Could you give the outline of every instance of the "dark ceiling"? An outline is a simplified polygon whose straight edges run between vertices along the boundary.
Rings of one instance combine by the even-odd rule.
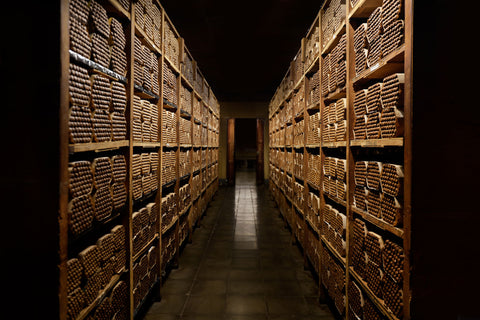
[[[301,38],[305,36],[318,13],[323,1],[297,0],[246,0],[240,1],[218,0],[166,0],[161,2],[165,10],[190,51],[217,97],[221,101],[269,101],[286,72],[291,61],[300,48]]]

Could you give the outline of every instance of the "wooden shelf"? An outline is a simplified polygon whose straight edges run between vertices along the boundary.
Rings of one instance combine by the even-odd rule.
[[[312,74],[318,70],[315,70],[319,68],[319,55],[317,55],[314,60],[311,64],[311,65],[306,68],[305,75],[309,75]]]
[[[346,141],[339,141],[335,142],[322,142],[321,145],[322,148],[333,148],[346,147],[347,143]]]
[[[118,141],[100,142],[94,143],[72,144],[69,145],[69,153],[72,154],[82,152],[88,152],[92,151],[96,152],[100,152],[113,150],[129,146],[129,140],[120,140],[122,141]]]
[[[347,202],[344,200],[334,197],[331,196],[325,193],[324,194],[325,196],[332,201],[345,207],[346,209],[347,207]]]
[[[402,45],[375,64],[362,72],[352,79],[354,86],[360,86],[372,80],[382,79],[389,75],[396,73],[404,73],[404,63],[405,45]]]
[[[183,84],[187,85],[187,86],[192,92],[194,89],[194,88],[192,84],[190,82],[184,75],[182,72],[181,77],[181,79]]]
[[[313,222],[313,220],[312,222],[308,216],[305,216],[305,219],[310,227],[316,234],[320,236],[321,234],[320,232]]]
[[[389,147],[387,146],[403,147],[404,143],[404,140],[401,136],[400,138],[382,139],[360,140],[350,140],[350,146],[357,147]]]
[[[134,140],[133,145],[133,147],[151,148],[159,148],[161,147],[161,143],[159,142],[135,142]]]
[[[355,213],[361,216],[365,220],[373,224],[379,228],[385,231],[387,231],[398,237],[403,238],[404,234],[404,230],[393,226],[389,224],[383,220],[353,206],[352,206],[351,210]]]

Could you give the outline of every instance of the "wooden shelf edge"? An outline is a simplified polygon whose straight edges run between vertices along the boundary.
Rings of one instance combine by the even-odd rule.
[[[350,140],[350,146],[367,147],[377,147],[396,146],[403,147],[404,145],[404,140],[403,136],[398,138],[379,139],[355,140]]]
[[[91,143],[73,144],[69,144],[69,152],[70,154],[82,152],[86,152],[93,151],[98,152],[107,151],[129,146],[129,141],[127,140],[122,140],[118,141],[113,141],[105,142]]]
[[[154,244],[154,242],[159,240],[159,235],[160,234],[156,233],[153,239],[152,239],[136,254],[133,258],[133,262],[136,262],[147,250],[148,249]]]
[[[400,238],[403,238],[405,232],[401,229],[393,226],[384,221],[383,220],[372,215],[367,212],[361,210],[357,208],[352,205],[351,209],[354,213],[358,214],[364,218],[364,219],[373,224],[379,228],[385,231],[387,231]]]
[[[347,146],[347,142],[345,141],[340,141],[336,142],[323,142],[321,143],[321,147],[330,148],[334,148],[345,147]]]
[[[378,79],[382,78],[391,73],[402,72],[404,65],[403,61],[398,61],[405,52],[405,43],[385,57],[367,69],[363,71],[352,79],[354,85],[359,83],[365,81],[372,79]],[[394,68],[394,70],[385,70],[385,66],[398,64],[398,68]]]
[[[129,12],[122,7],[118,1],[114,0],[108,0],[108,3],[113,7],[126,18],[130,20],[131,20],[131,17],[130,12]]]
[[[322,242],[327,248],[337,259],[343,263],[343,267],[346,268],[346,257],[342,257],[334,247],[333,249],[333,247],[325,237],[324,235],[321,235],[321,240]]]
[[[159,142],[135,142],[134,140],[133,145],[133,147],[151,148],[159,148],[161,147],[161,143]]]
[[[181,73],[179,67],[176,66],[170,59],[167,55],[163,55],[164,59],[169,65],[177,75],[180,75]]]

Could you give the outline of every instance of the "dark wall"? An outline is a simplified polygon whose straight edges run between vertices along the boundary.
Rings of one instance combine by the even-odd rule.
[[[58,1],[9,1],[2,4],[2,19],[0,19],[1,41],[0,63],[2,120],[0,131],[2,142],[0,189],[2,208],[0,243],[1,250],[2,300],[2,319],[58,319],[58,279],[57,262],[58,244],[59,144],[59,74],[60,5]]]
[[[478,302],[480,283],[480,240],[478,234],[480,223],[480,212],[477,200],[479,196],[478,151],[480,144],[480,117],[478,97],[478,33],[478,18],[469,6],[448,1],[415,1],[414,24],[414,67],[413,170],[412,229],[413,267],[412,286],[414,293],[412,304],[412,319],[462,319],[473,316],[480,318]]]

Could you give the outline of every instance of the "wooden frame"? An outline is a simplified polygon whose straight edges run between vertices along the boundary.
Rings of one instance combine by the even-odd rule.
[[[348,285],[353,281],[359,285],[365,297],[371,300],[382,316],[392,320],[398,319],[382,300],[375,295],[364,280],[351,268],[352,260],[350,246],[353,241],[353,223],[355,218],[359,218],[374,230],[378,230],[388,238],[397,239],[404,251],[403,280],[403,308],[402,319],[411,319],[410,301],[412,297],[410,287],[411,189],[412,101],[412,46],[413,0],[403,0],[405,15],[404,44],[398,49],[361,74],[356,76],[355,67],[355,53],[353,45],[354,28],[360,21],[364,21],[383,2],[376,0],[360,0],[353,9],[348,0],[343,9],[344,22],[337,21],[337,30],[329,30],[331,37],[322,45],[323,29],[329,22],[324,20],[329,7],[334,1],[326,1],[320,10],[319,14],[307,33],[307,40],[315,26],[320,30],[320,52],[312,65],[306,66],[303,76],[295,85],[305,79],[305,94],[307,99],[308,84],[306,80],[316,70],[320,71],[320,87],[322,83],[323,61],[339,42],[342,35],[346,36],[346,59],[347,71],[345,85],[328,94],[321,93],[319,106],[304,106],[303,118],[298,114],[294,116],[293,125],[304,119],[305,133],[309,127],[309,115],[320,113],[320,143],[291,146],[279,143],[274,137],[286,136],[286,128],[279,118],[282,112],[289,112],[289,101],[292,97],[292,90],[285,90],[284,83],[288,82],[292,75],[294,62],[289,65],[288,72],[272,98],[269,109],[270,153],[282,154],[292,147],[293,153],[302,152],[306,155],[318,149],[321,156],[320,171],[324,168],[326,156],[332,155],[336,157],[341,154],[346,161],[346,199],[342,200],[330,197],[325,193],[324,174],[320,175],[320,187],[308,182],[307,170],[313,165],[304,156],[304,179],[287,179],[288,168],[282,159],[270,158],[271,173],[276,173],[271,178],[270,189],[286,222],[294,233],[296,227],[287,213],[295,210],[303,215],[303,229],[319,233],[318,248],[322,247],[342,268],[345,273],[345,309],[342,316],[348,319],[349,310]],[[354,194],[355,182],[354,177],[355,161],[359,155],[365,154],[373,160],[387,156],[394,149],[396,159],[402,163],[404,169],[403,200],[403,225],[399,227],[392,226],[384,221],[356,208],[354,204]],[[353,107],[355,91],[367,85],[376,79],[381,79],[395,72],[405,73],[404,104],[404,136],[396,138],[365,140],[354,140],[353,127],[355,118]],[[345,257],[341,256],[324,234],[324,229],[316,227],[306,213],[309,209],[306,203],[299,208],[290,197],[288,189],[292,188],[296,180],[304,184],[306,198],[311,190],[320,194],[320,208],[318,213],[320,221],[324,221],[323,209],[328,202],[343,209],[347,219],[345,239],[346,245]],[[346,141],[323,142],[323,135],[326,128],[323,121],[328,105],[340,98],[346,99]],[[324,300],[329,294],[321,279],[326,262],[321,259],[319,265],[313,265],[313,269],[319,276],[320,299]],[[304,252],[308,245],[306,236],[302,239],[297,239]],[[304,254],[306,266],[311,262],[308,256]],[[305,57],[305,37],[301,47]]]
[[[174,233],[175,256],[165,268],[169,269],[176,266],[183,242],[179,235],[180,231],[187,232],[191,236],[198,221],[218,188],[218,143],[205,145],[204,149],[206,153],[215,154],[216,162],[207,163],[206,158],[199,171],[194,173],[192,165],[187,178],[179,176],[179,159],[181,151],[190,151],[191,158],[194,147],[192,142],[180,145],[179,140],[179,119],[187,119],[192,129],[195,122],[194,117],[183,112],[180,107],[180,87],[184,82],[191,90],[192,96],[202,97],[202,93],[196,91],[192,83],[186,80],[181,71],[185,52],[189,55],[196,70],[196,63],[186,48],[183,40],[180,36],[158,0],[154,1],[153,5],[157,6],[161,14],[162,47],[158,47],[142,28],[135,23],[135,7],[137,2],[130,1],[130,11],[126,11],[116,0],[98,1],[107,11],[108,15],[115,16],[123,21],[127,45],[126,49],[128,76],[124,79],[127,96],[127,140],[81,144],[69,144],[68,138],[69,104],[69,62],[77,63],[72,53],[69,53],[69,0],[61,0],[61,29],[62,33],[60,58],[61,66],[61,84],[60,135],[61,139],[60,156],[60,183],[61,189],[59,201],[60,210],[59,217],[60,224],[59,301],[59,319],[67,319],[67,261],[81,249],[71,249],[77,246],[82,247],[83,243],[91,244],[95,243],[95,234],[102,234],[108,231],[108,227],[100,227],[94,235],[86,234],[82,244],[76,245],[69,234],[67,205],[69,201],[68,181],[69,177],[68,171],[69,161],[81,159],[92,152],[97,156],[121,154],[125,155],[127,166],[127,205],[118,217],[114,218],[114,223],[124,225],[126,232],[126,264],[123,272],[114,277],[101,295],[102,298],[107,296],[118,282],[123,279],[128,283],[128,318],[134,319],[144,304],[146,298],[160,297],[161,280],[165,270],[158,267],[157,280],[136,309],[132,285],[134,280],[133,267],[135,262],[153,246],[161,249],[163,236],[161,205],[163,189],[168,188],[177,194],[177,207],[179,203],[179,187],[191,183],[194,174],[211,171],[210,179],[195,197],[192,196],[182,212],[178,212],[171,229]],[[135,201],[132,190],[133,186],[132,165],[133,155],[140,152],[149,153],[153,152],[158,154],[158,167],[156,179],[158,186],[157,191],[149,196],[147,201],[154,202],[159,209],[157,220],[156,234],[141,251],[133,256],[132,217],[134,210],[146,204],[145,198]],[[158,58],[159,86],[160,92],[158,96],[138,85],[134,84],[134,36],[138,37],[144,46],[148,47]],[[134,141],[132,128],[133,118],[133,98],[134,94],[155,104],[158,111],[159,142],[142,142]],[[161,172],[163,151],[166,147],[162,141],[163,108],[174,110],[177,127],[176,145],[167,147],[176,150],[175,171],[175,182],[172,186],[163,184]],[[177,76],[177,86],[176,97],[179,102],[178,106],[164,102],[163,68],[168,64]],[[164,26],[167,20],[179,41],[178,66],[173,64],[164,54]],[[207,119],[219,129],[219,104],[210,89],[209,91],[216,105],[212,106],[208,97],[203,97],[203,103],[213,112],[206,115]],[[97,298],[94,303],[85,308],[76,319],[83,319],[93,314],[97,304],[101,299]],[[111,71],[98,67],[97,71],[113,79],[123,79]],[[218,129],[208,128],[206,133],[218,141]],[[162,251],[158,249],[157,264],[162,265]],[[85,58],[84,61],[94,70],[98,66]],[[180,230],[180,220],[187,223],[187,229]]]

